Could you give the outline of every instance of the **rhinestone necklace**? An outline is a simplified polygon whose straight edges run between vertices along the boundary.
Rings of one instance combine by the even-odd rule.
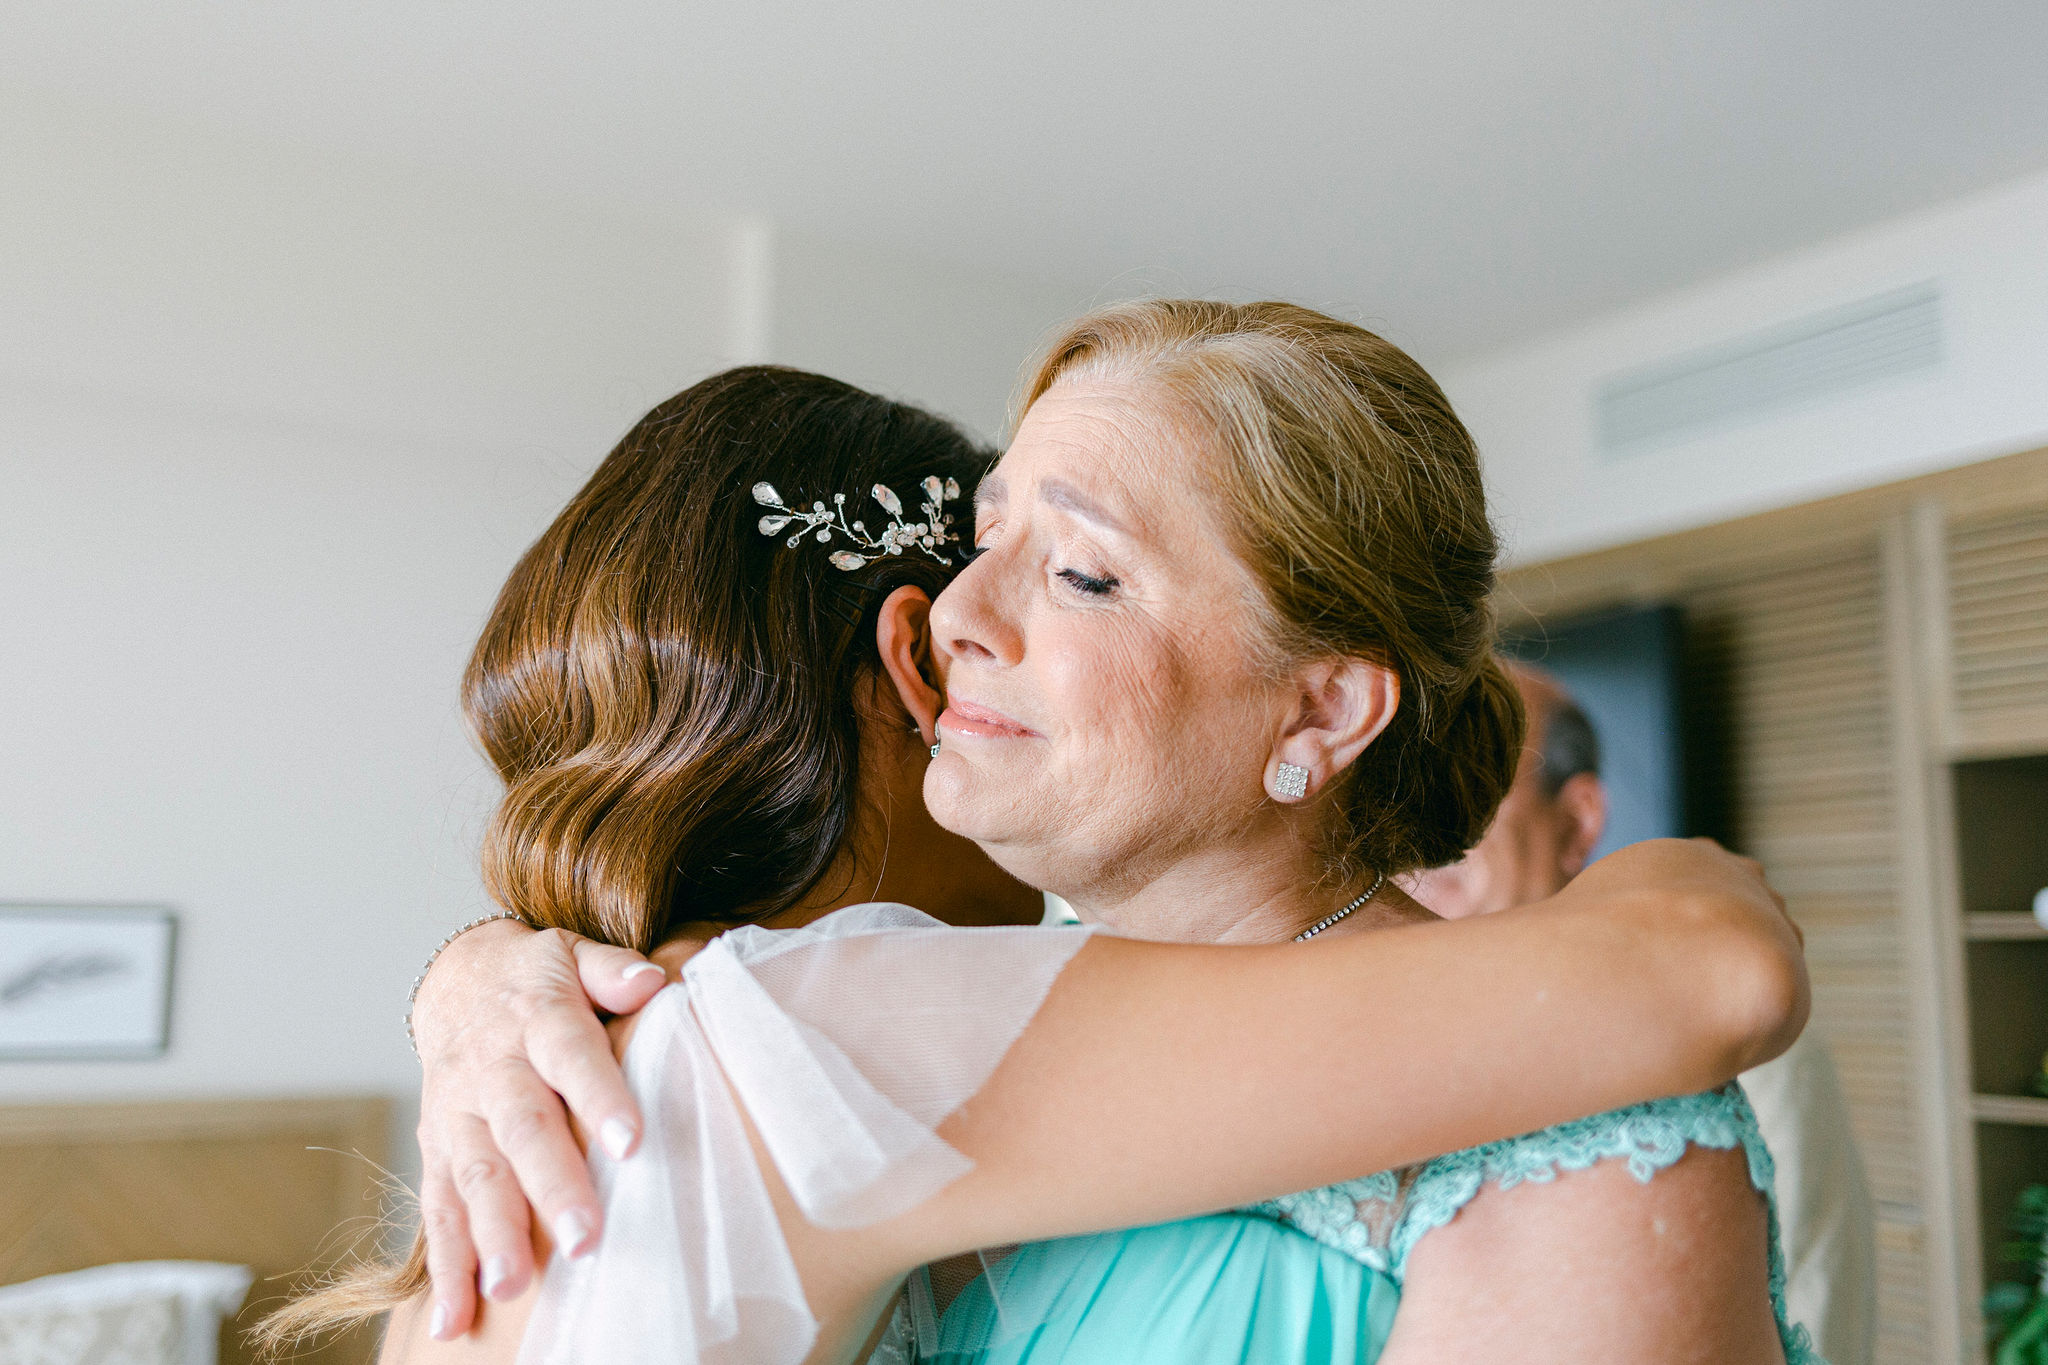
[[[1370,900],[1385,884],[1385,873],[1380,873],[1367,891],[1345,906],[1295,936],[1295,942],[1306,941],[1338,923]]]

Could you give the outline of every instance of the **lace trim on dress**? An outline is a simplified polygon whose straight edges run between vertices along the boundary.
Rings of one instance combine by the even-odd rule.
[[[865,1365],[917,1365],[918,1351],[916,1343],[919,1338],[912,1326],[907,1303],[900,1296],[884,1329]]]
[[[1461,1151],[1400,1172],[1388,1172],[1255,1205],[1248,1211],[1279,1219],[1401,1282],[1409,1255],[1426,1234],[1445,1225],[1489,1183],[1506,1190],[1522,1183],[1554,1181],[1560,1172],[1586,1169],[1603,1160],[1625,1159],[1634,1178],[1645,1183],[1681,1158],[1689,1144],[1719,1150],[1744,1149],[1753,1186],[1765,1195],[1769,1218],[1769,1289],[1787,1365],[1825,1365],[1805,1327],[1788,1322],[1785,1304],[1786,1269],[1780,1238],[1772,1159],[1741,1087],[1731,1083],[1721,1089],[1630,1106],[1530,1134]]]
[[[1287,1223],[1378,1272],[1393,1275],[1389,1247],[1406,1195],[1420,1167],[1410,1167],[1376,1174],[1247,1206],[1246,1211]]]

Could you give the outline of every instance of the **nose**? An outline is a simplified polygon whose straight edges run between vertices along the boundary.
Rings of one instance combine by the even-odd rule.
[[[934,649],[949,663],[1010,668],[1021,661],[1024,650],[1023,631],[1014,611],[1007,606],[1021,600],[1018,593],[1004,591],[1010,570],[995,549],[978,556],[938,596],[931,607],[930,626]]]

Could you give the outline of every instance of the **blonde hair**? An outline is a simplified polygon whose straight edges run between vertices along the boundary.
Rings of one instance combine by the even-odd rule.
[[[1367,330],[1309,309],[1278,302],[1234,304],[1194,300],[1144,300],[1107,307],[1071,323],[1054,341],[1024,386],[1023,410],[1063,380],[1125,381],[1162,394],[1215,436],[1226,525],[1265,596],[1263,634],[1279,662],[1333,656],[1362,657],[1392,669],[1400,680],[1400,703],[1394,719],[1348,771],[1324,850],[1334,877],[1367,869],[1391,874],[1453,862],[1482,837],[1515,775],[1524,724],[1518,692],[1492,653],[1496,536],[1487,518],[1477,448],[1436,382],[1406,352]]]

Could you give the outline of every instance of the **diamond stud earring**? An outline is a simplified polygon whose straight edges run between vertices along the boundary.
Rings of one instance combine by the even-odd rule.
[[[939,756],[941,747],[939,743],[935,742],[931,747],[929,752],[931,758],[935,758]]]
[[[1302,798],[1307,793],[1308,770],[1304,767],[1283,761],[1278,766],[1275,778],[1275,789],[1278,796],[1285,799],[1293,800]]]

